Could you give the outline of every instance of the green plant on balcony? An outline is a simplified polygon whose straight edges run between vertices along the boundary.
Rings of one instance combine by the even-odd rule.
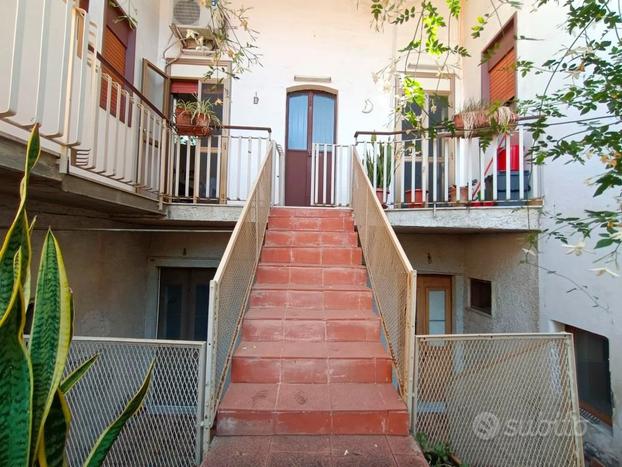
[[[46,234],[42,250],[34,298],[34,308],[28,346],[25,341],[26,309],[31,299],[30,276],[32,223],[27,219],[26,206],[30,173],[40,154],[39,128],[35,125],[28,143],[24,173],[20,188],[20,203],[13,222],[7,233],[0,251],[0,465],[15,467],[66,465],[65,451],[71,419],[66,396],[96,361],[97,355],[88,359],[68,375],[64,375],[73,329],[73,301],[59,244],[51,231]],[[127,420],[140,408],[149,386],[153,367],[152,363],[141,386],[119,415],[102,433],[95,443],[84,464],[90,467],[101,465]]]
[[[208,98],[207,100],[185,101],[181,100],[177,102],[175,113],[175,123],[180,134],[191,135],[200,135],[205,136],[209,135],[212,129],[221,125],[221,122],[216,112],[216,106],[219,105],[219,101],[212,102]]]

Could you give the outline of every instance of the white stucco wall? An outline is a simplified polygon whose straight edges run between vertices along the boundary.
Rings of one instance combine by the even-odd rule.
[[[588,253],[580,257],[570,256],[558,241],[542,239],[539,245],[539,264],[547,270],[562,273],[567,279],[544,272],[539,275],[540,309],[539,327],[541,331],[563,330],[562,322],[606,337],[609,341],[611,384],[614,405],[613,428],[591,428],[586,436],[586,443],[609,465],[618,465],[622,458],[622,356],[622,278],[598,277],[590,269],[598,266],[593,263],[598,257],[597,253]],[[592,160],[585,164],[565,164],[565,159],[555,162],[548,162],[544,167],[543,183],[545,199],[544,213],[562,213],[569,216],[581,216],[585,209],[620,209],[611,197],[607,195],[594,199],[592,188],[584,183],[588,178],[602,172],[603,167],[599,160]],[[535,9],[526,7],[517,13],[517,35],[538,40],[518,40],[517,45],[518,60],[533,60],[538,65],[552,57],[554,53],[571,43],[558,25],[564,20],[564,12],[556,3]],[[484,48],[499,30],[499,23],[493,18],[480,39],[470,38],[470,26],[474,24],[476,16],[491,10],[488,0],[469,0],[466,5],[462,31],[463,44],[472,52],[472,57],[464,60],[463,91],[466,97],[480,97],[481,71],[477,63]],[[544,91],[549,78],[548,74],[539,75],[531,74],[524,78],[518,77],[518,95],[520,99],[529,99]],[[579,292],[567,292],[575,287],[569,279],[584,287],[609,311],[596,308],[590,298]],[[498,11],[502,25],[516,12],[505,3]],[[553,133],[557,138],[573,132],[574,125],[560,125]],[[555,90],[566,77],[560,74],[553,80],[550,89]],[[553,227],[550,216],[542,215],[542,228]],[[608,264],[609,269],[622,273],[614,264]],[[596,242],[588,241],[588,250]]]

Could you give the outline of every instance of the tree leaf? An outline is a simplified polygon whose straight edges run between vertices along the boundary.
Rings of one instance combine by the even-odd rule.
[[[62,467],[67,465],[65,450],[71,419],[71,414],[64,395],[61,390],[57,390],[54,395],[52,404],[44,425],[44,430],[38,450],[38,459],[40,467]]]
[[[39,443],[43,434],[44,424],[55,394],[60,384],[68,354],[71,337],[71,294],[59,245],[52,233],[48,231],[43,246],[37,284],[33,320],[29,348],[33,372],[33,437],[31,441],[31,453],[32,459],[36,455]]]
[[[23,341],[23,331],[25,324],[25,306],[19,276],[21,267],[19,259],[16,266],[17,278],[14,282],[12,294],[3,321],[0,325],[0,392],[0,466],[28,466],[29,460],[31,429],[31,410],[33,387],[32,368],[28,357],[28,353]],[[2,287],[6,287],[6,283],[2,283]],[[17,257],[21,256],[18,252]]]
[[[93,447],[85,463],[85,467],[97,467],[101,466],[110,449],[120,433],[125,424],[131,416],[139,410],[149,387],[152,375],[154,364],[152,360],[145,378],[141,386],[137,392],[128,403],[122,412],[104,431],[100,436]]]
[[[72,372],[61,382],[60,386],[60,390],[66,395],[75,385],[88,371],[98,358],[100,354],[96,354],[86,360],[77,368]]]

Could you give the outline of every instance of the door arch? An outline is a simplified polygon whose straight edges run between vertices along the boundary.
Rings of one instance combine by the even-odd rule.
[[[332,144],[336,143],[337,99],[335,94],[324,90],[308,89],[291,89],[287,95],[285,154],[285,204],[291,206],[310,206],[311,178],[311,153],[313,143],[319,143]]]

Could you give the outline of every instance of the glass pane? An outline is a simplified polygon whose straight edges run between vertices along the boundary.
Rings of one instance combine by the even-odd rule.
[[[430,322],[433,321],[445,321],[445,291],[443,290],[428,291],[429,318]]]
[[[335,100],[333,96],[318,95],[314,95],[313,100],[313,127],[312,142],[317,143],[334,144],[335,108]]]
[[[201,83],[201,100],[209,100],[214,106],[214,112],[222,124],[227,124],[223,121],[224,115],[224,83],[219,83],[208,82],[206,83]],[[222,130],[220,129],[216,129],[211,133],[215,135],[221,134]],[[203,138],[202,144],[207,144],[206,138]],[[216,138],[212,139],[216,142]]]
[[[445,334],[445,322],[443,321],[430,321],[429,324],[429,334],[433,335],[436,334]]]
[[[575,330],[574,337],[579,398],[582,403],[586,404],[604,414],[610,416],[612,411],[611,390],[611,385],[609,367],[609,348],[607,339],[598,335],[585,331]]]
[[[307,144],[308,112],[308,95],[304,94],[305,95],[297,95],[289,96],[288,113],[288,140],[287,145],[288,149],[299,150],[307,150]]]
[[[152,68],[147,66],[145,69],[145,79],[143,83],[142,91],[145,97],[154,104],[162,113],[164,110],[164,92],[166,80],[163,76]]]
[[[158,328],[158,338],[173,339],[179,339],[181,334],[181,326],[183,299],[183,288],[181,284],[167,284],[163,286]]]
[[[206,340],[207,338],[208,315],[209,303],[209,284],[197,284],[195,291],[195,307],[194,340]]]

